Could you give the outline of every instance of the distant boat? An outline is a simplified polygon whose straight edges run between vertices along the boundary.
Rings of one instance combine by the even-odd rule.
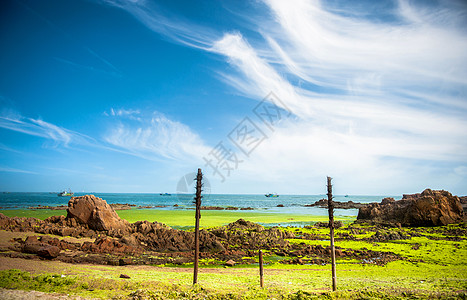
[[[346,197],[350,197],[347,195],[343,196]]]
[[[67,191],[65,190],[57,194],[58,196],[63,197],[70,196],[71,198],[74,194],[70,189]]]
[[[279,197],[279,195],[275,193],[274,194],[270,193],[269,194],[265,194],[265,196],[269,198],[270,197],[274,197],[272,198],[276,197]]]
[[[171,194],[169,193],[160,193],[161,196],[171,196]]]

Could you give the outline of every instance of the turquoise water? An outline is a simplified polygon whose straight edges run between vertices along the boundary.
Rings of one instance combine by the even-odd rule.
[[[327,197],[324,195],[281,195],[276,198],[268,198],[263,195],[227,194],[212,194],[203,196],[202,203],[203,206],[216,206],[227,207],[232,206],[242,208],[251,207],[257,211],[299,214],[327,215],[327,209],[304,206]],[[151,194],[129,193],[93,193],[94,195],[103,199],[110,203],[124,203],[133,204],[137,206],[148,206],[155,209],[190,209],[194,207],[193,202],[193,195],[187,194],[175,194],[169,195]],[[12,193],[0,193],[0,209],[5,209],[26,208],[40,205],[45,206],[50,206],[67,205],[70,197],[58,197],[56,193]],[[336,195],[333,200],[345,202],[349,200],[362,203],[380,202],[382,198],[388,196],[358,196],[356,195],[342,196]],[[336,210],[335,215],[356,216],[359,211],[355,209],[347,210]],[[75,196],[79,196],[84,195],[84,193],[76,193]],[[285,207],[276,207],[281,204]],[[178,208],[173,206],[178,204]]]

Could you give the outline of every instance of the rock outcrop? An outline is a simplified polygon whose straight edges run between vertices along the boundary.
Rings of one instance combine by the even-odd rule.
[[[50,259],[57,257],[60,253],[60,248],[54,245],[50,245],[50,244],[37,239],[37,237],[33,236],[29,236],[24,242],[22,246],[22,252],[26,253],[35,254],[45,258]]]
[[[358,209],[367,205],[368,204],[366,204],[350,201],[345,202],[333,201],[334,207],[336,209]],[[321,199],[310,205],[305,205],[305,207],[313,207],[328,208],[328,200],[326,199]]]
[[[73,218],[81,224],[87,224],[90,229],[101,231],[119,230],[124,231],[126,230],[129,224],[127,220],[122,220],[111,206],[104,200],[93,195],[84,195],[86,196],[74,197],[69,200],[67,211],[67,218]]]
[[[289,243],[286,239],[295,237],[294,233],[280,230],[277,228],[269,228],[267,229],[260,225],[243,219],[236,220],[237,221],[221,227],[215,228],[209,232],[213,234],[224,244],[234,249],[261,249],[284,248],[288,247]]]
[[[399,223],[403,226],[440,226],[455,223],[463,222],[463,210],[459,198],[444,190],[435,190],[427,189],[420,194],[404,195],[403,199],[396,201],[391,198],[386,198],[380,203],[373,203],[367,206],[360,208],[358,213],[357,220],[362,220],[383,223]]]

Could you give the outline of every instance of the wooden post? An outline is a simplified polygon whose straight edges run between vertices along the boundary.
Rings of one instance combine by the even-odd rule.
[[[263,288],[264,286],[263,269],[263,254],[261,250],[259,250],[259,262],[260,278],[260,287]]]
[[[195,199],[194,197],[196,207],[195,218],[195,250],[194,265],[194,269],[193,284],[197,283],[198,268],[199,260],[199,221],[201,216],[200,213],[201,201],[202,195],[201,197],[202,185],[202,173],[200,168],[199,167],[196,179],[196,192]]]
[[[336,268],[335,256],[334,235],[334,225],[333,212],[334,206],[332,198],[332,186],[331,182],[332,178],[328,176],[327,179],[327,189],[328,203],[329,221],[330,235],[331,251],[332,273],[332,287],[333,291],[337,290]]]

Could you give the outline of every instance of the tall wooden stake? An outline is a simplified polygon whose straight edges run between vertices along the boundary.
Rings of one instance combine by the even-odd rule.
[[[330,235],[331,247],[331,251],[332,273],[332,287],[333,291],[337,290],[336,268],[335,256],[334,235],[334,225],[333,212],[334,206],[332,198],[332,186],[331,182],[332,178],[328,176],[327,179],[327,189],[328,203],[329,221]]]
[[[194,269],[193,284],[197,283],[198,268],[199,260],[199,221],[201,216],[200,213],[201,201],[202,195],[201,197],[202,185],[202,173],[200,168],[199,167],[196,179],[196,192],[195,199],[194,197],[196,207],[195,220],[195,250],[194,265]]]
[[[263,269],[263,254],[261,250],[259,250],[259,262],[260,278],[260,287],[263,288],[264,286]]]

